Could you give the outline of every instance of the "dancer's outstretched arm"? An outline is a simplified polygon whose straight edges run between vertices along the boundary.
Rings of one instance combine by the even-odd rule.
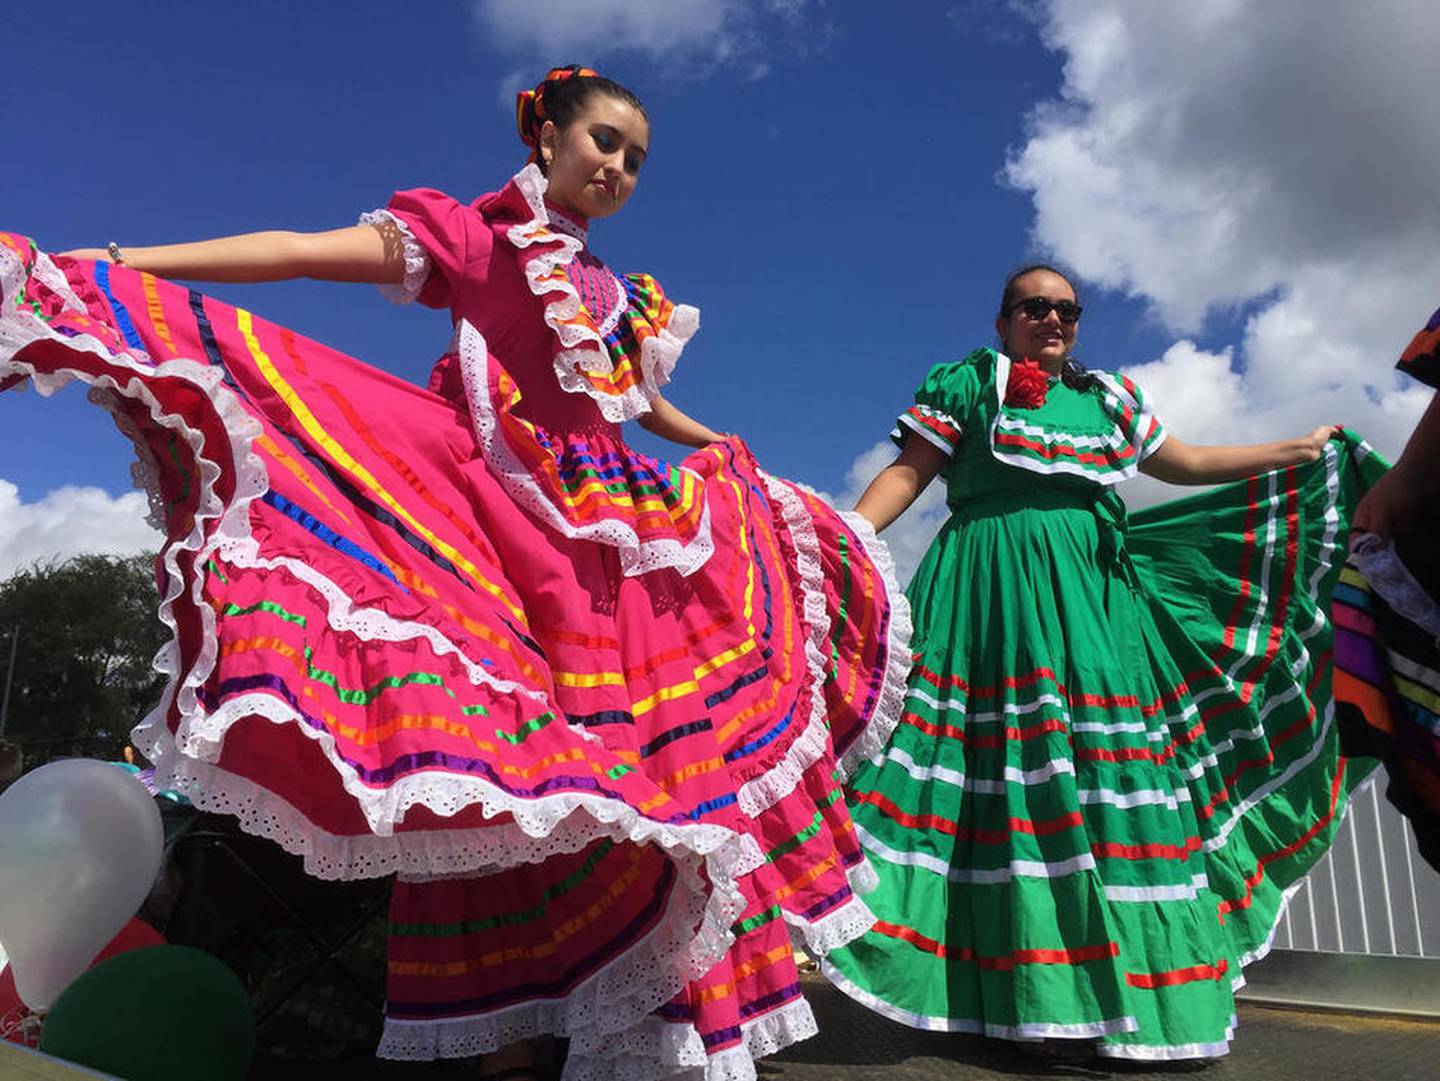
[[[1318,458],[1325,444],[1338,430],[1332,425],[1323,425],[1305,436],[1295,439],[1248,445],[1191,445],[1171,436],[1139,466],[1141,471],[1168,483],[1186,485],[1215,484],[1244,478],[1279,468],[1314,461]]]
[[[390,222],[354,226],[322,232],[265,231],[189,243],[143,247],[120,246],[124,266],[169,278],[216,282],[264,282],[301,278],[364,283],[395,283],[403,280],[405,269],[402,236]],[[62,255],[112,262],[106,249],[77,249]]]
[[[947,458],[943,452],[923,438],[913,437],[907,439],[898,457],[874,478],[856,504],[855,510],[879,532],[894,522],[915,500],[945,465]]]
[[[641,415],[635,420],[646,430],[662,438],[684,445],[699,447],[722,440],[726,437],[691,417],[660,396],[651,399],[651,411]]]

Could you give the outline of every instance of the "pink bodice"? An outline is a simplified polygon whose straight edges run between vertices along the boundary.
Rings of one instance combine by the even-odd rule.
[[[545,178],[531,165],[500,190],[466,205],[434,190],[418,189],[396,193],[385,212],[404,229],[409,256],[422,258],[425,269],[411,297],[431,307],[448,307],[457,326],[464,321],[479,331],[491,356],[508,372],[519,392],[515,414],[555,431],[615,431],[618,422],[644,413],[669,377],[686,340],[699,324],[696,309],[671,304],[652,278],[642,274],[620,278],[585,248],[586,223],[543,201]],[[442,359],[431,376],[431,389],[453,400],[465,401],[464,378],[453,355]]]
[[[704,479],[695,470],[658,461],[625,445],[618,423],[649,411],[699,321],[696,309],[670,304],[653,278],[638,273],[619,277],[585,248],[586,225],[544,202],[544,176],[530,165],[499,191],[466,205],[431,189],[398,192],[384,213],[405,233],[407,276],[398,298],[450,309],[456,327],[455,344],[436,365],[430,390],[467,408],[483,454],[514,500],[565,537],[613,544],[627,576],[670,566],[688,576],[704,564],[714,549]]]

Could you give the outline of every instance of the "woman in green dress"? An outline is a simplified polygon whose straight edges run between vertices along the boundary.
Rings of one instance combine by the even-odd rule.
[[[1347,513],[1381,465],[1361,442],[1327,424],[1301,438],[1248,446],[1196,446],[1168,437],[1129,378],[1081,369],[1070,357],[1081,310],[1072,284],[1051,266],[1030,266],[1007,281],[996,325],[1002,345],[932,369],[895,431],[901,454],[873,480],[856,509],[882,530],[938,475],[944,475],[951,514],[926,553],[908,591],[916,627],[906,713],[886,748],[858,770],[848,791],[852,815],[881,883],[866,899],[878,917],[873,932],[827,957],[824,971],[842,990],[881,1013],[915,1027],[1027,1040],[1093,1040],[1097,1054],[1147,1060],[1223,1055],[1234,1030],[1233,994],[1245,963],[1264,953],[1288,892],[1327,848],[1365,762],[1346,766],[1332,724],[1329,594],[1343,559]],[[1249,479],[1128,518],[1114,485],[1140,471],[1180,485]]]

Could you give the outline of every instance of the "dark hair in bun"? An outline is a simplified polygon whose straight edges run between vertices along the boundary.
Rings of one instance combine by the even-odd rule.
[[[520,92],[517,96],[517,127],[522,141],[532,148],[531,161],[538,161],[538,147],[541,128],[547,119],[561,128],[567,127],[595,95],[605,95],[632,106],[649,122],[648,113],[638,96],[622,85],[590,69],[575,65],[552,69],[534,89]]]

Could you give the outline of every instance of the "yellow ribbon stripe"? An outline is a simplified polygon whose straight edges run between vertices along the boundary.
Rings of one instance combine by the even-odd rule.
[[[754,651],[756,644],[754,639],[747,639],[738,646],[722,653],[694,669],[695,680],[700,680],[721,668],[742,657]]]
[[[330,436],[309,408],[278,371],[254,335],[252,314],[244,309],[237,309],[238,327],[260,372],[288,407],[310,437],[326,450],[340,467],[360,482],[385,505],[454,565],[463,571],[483,589],[508,609],[518,622],[525,623],[525,616],[504,594],[502,590],[483,576],[478,569],[457,550],[433,533],[421,523],[383,487],[368,469],[353,458],[343,446]]]
[[[715,771],[724,768],[725,764],[721,757],[716,756],[701,762],[694,763],[657,782],[663,789],[668,791],[695,777],[704,775]]]
[[[687,681],[660,690],[649,696],[634,703],[631,710],[632,714],[637,717],[649,712],[662,702],[674,700],[691,694],[698,693],[700,688],[697,682]]]
[[[554,956],[564,941],[583,932],[606,914],[623,894],[634,885],[639,875],[639,867],[632,866],[616,878],[601,900],[589,906],[582,917],[569,920],[554,927],[550,941],[538,943],[534,946],[517,945],[483,954],[471,959],[442,963],[392,961],[388,967],[391,974],[402,976],[420,976],[449,977],[460,976],[472,971]]]
[[[560,672],[556,671],[551,673],[558,685],[581,688],[590,688],[602,686],[624,686],[624,676],[618,672],[578,673]]]
[[[783,962],[786,958],[793,955],[792,947],[786,942],[780,946],[735,968],[733,972],[733,979],[723,984],[702,989],[696,997],[698,1001],[706,1003],[729,997],[735,993],[737,982],[777,963]]]
[[[743,615],[746,621],[747,631],[751,636],[756,635],[756,629],[753,623],[755,584],[755,566],[750,556],[747,519],[744,492],[737,478],[732,475],[726,481],[735,494],[737,512],[740,518],[738,533],[740,542],[739,549],[739,557],[746,569],[746,585],[744,593]],[[723,459],[716,450],[716,457],[723,463]]]
[[[177,352],[164,316],[162,303],[159,297],[155,275],[141,271],[141,277],[147,308],[147,314],[158,335],[173,357]]]

